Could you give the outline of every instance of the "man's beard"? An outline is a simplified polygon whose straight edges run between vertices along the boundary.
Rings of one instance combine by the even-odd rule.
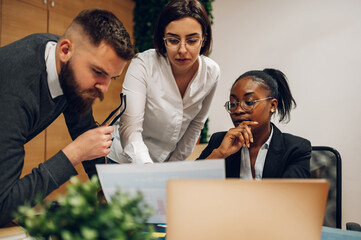
[[[104,98],[104,94],[100,90],[96,89],[92,89],[81,91],[79,86],[75,80],[73,69],[73,67],[70,60],[62,66],[61,71],[59,75],[59,79],[62,90],[65,97],[68,103],[69,108],[73,110],[76,113],[80,114],[84,114],[90,111],[93,103],[96,97],[102,101]]]

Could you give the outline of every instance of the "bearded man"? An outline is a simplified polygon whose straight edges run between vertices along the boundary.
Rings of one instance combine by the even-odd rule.
[[[28,203],[35,204],[34,200],[40,193],[44,198],[67,181],[73,176],[78,174],[74,167],[81,162],[89,176],[95,173],[95,164],[104,162],[104,158],[110,150],[113,127],[107,126],[97,127],[93,117],[91,107],[96,98],[103,99],[103,95],[107,90],[112,79],[120,75],[126,64],[134,55],[134,49],[128,33],[119,19],[109,11],[98,9],[83,10],[73,21],[61,37],[51,34],[34,34],[0,48],[0,147],[1,151],[0,160],[0,226],[8,223],[12,218],[12,213],[17,210],[18,206]],[[20,179],[25,157],[24,145],[51,124],[60,114],[64,115],[68,129],[73,141],[27,175]]]

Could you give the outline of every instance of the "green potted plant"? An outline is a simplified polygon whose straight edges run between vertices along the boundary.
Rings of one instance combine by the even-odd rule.
[[[77,240],[103,239],[107,240],[111,239],[126,240],[151,239],[153,230],[151,226],[146,224],[153,211],[151,207],[144,202],[143,195],[139,192],[135,195],[131,195],[127,193],[119,191],[112,197],[112,201],[108,203],[99,192],[100,187],[98,179],[94,176],[91,180],[83,183],[76,177],[71,178],[71,183],[67,187],[67,193],[59,197],[55,205],[54,202],[40,201],[35,211],[35,209],[27,205],[19,207],[17,215],[19,224],[24,227],[30,236],[36,239]]]
[[[203,128],[202,128],[200,136],[200,140],[199,143],[202,144],[206,144],[208,143],[208,139],[210,135],[208,133],[208,123],[209,119],[207,119],[205,123]]]

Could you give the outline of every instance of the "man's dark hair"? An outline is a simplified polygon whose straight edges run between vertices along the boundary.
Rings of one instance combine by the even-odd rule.
[[[82,11],[77,15],[72,24],[79,24],[82,28],[84,32],[90,40],[91,43],[95,46],[97,46],[103,41],[112,46],[117,55],[121,58],[125,60],[131,60],[134,55],[134,47],[131,42],[130,37],[124,26],[120,20],[111,12],[106,10],[100,9],[89,9]]]

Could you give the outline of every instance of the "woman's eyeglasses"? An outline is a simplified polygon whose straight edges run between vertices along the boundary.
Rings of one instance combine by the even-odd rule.
[[[195,49],[199,47],[203,41],[203,38],[193,37],[194,38],[189,38],[184,41],[180,40],[179,38],[171,37],[165,37],[167,38],[163,38],[166,47],[170,49],[179,49],[179,48],[183,43],[187,48],[188,49]]]
[[[256,100],[242,100],[241,102],[237,102],[227,101],[224,106],[227,112],[229,113],[233,113],[237,110],[238,106],[242,106],[241,107],[244,111],[248,113],[253,111],[257,102],[261,101],[266,100],[272,99],[272,97],[266,97],[268,98],[264,98]]]
[[[98,126],[102,126],[106,125],[111,118],[119,111],[119,113],[110,121],[109,126],[112,126],[120,117],[124,112],[126,108],[126,95],[123,95],[123,93],[120,94],[120,99],[121,101],[119,106],[109,114],[109,116],[104,120],[102,124],[100,124],[97,122],[96,122]]]

